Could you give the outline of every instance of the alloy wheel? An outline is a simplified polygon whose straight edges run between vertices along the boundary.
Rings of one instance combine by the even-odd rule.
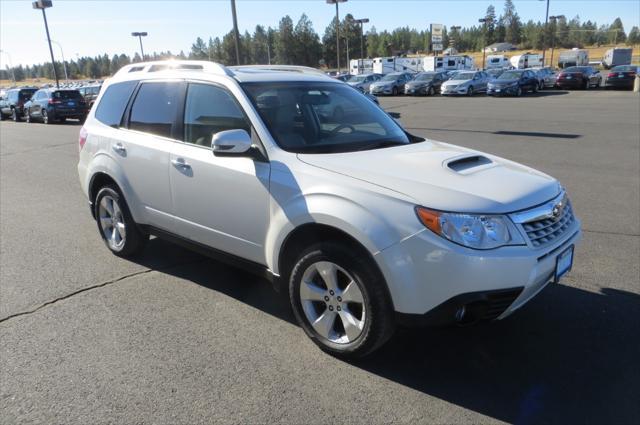
[[[12,109],[12,119],[14,122],[18,122],[19,120],[18,115],[15,109],[16,108]]]
[[[44,124],[49,124],[49,119],[48,114],[46,110],[47,109],[42,109],[42,119]]]
[[[310,265],[303,274],[300,284],[299,296],[305,316],[313,329],[322,337],[334,343],[342,344],[351,343],[362,334],[367,318],[363,294],[358,283],[345,269],[330,261],[319,261]]]
[[[126,228],[122,211],[116,200],[111,195],[105,195],[100,201],[98,212],[99,218],[99,224],[105,238],[113,251],[118,251],[122,249],[126,241]]]

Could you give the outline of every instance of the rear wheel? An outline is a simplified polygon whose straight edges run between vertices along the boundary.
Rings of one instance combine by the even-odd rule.
[[[384,281],[374,264],[365,255],[358,255],[341,244],[329,242],[315,245],[303,251],[296,263],[291,274],[289,285],[290,301],[297,321],[311,340],[323,350],[333,355],[346,358],[362,357],[378,348],[392,336],[395,326],[392,304],[387,293]]]
[[[52,123],[50,118],[46,109],[42,109],[41,112],[42,116],[42,120],[44,124],[50,124]]]
[[[431,86],[430,88],[429,86],[428,95],[430,96],[434,96],[435,94],[435,90],[433,86]]]
[[[399,91],[398,92],[398,88],[397,87],[393,87],[392,92],[393,96],[397,96]]]
[[[95,216],[100,234],[107,247],[116,255],[123,257],[128,257],[136,255],[142,251],[148,239],[148,235],[141,232],[132,217],[125,201],[116,187],[109,185],[100,189],[96,197],[94,206],[95,210]]]
[[[30,111],[29,109],[25,109],[25,115],[24,113],[25,121],[28,123],[32,123],[32,119],[31,116]]]
[[[587,79],[584,84],[584,89],[587,90],[590,88],[590,83],[588,79]]]
[[[12,120],[15,122],[20,122],[21,120],[21,119],[17,112],[15,108],[13,109],[12,110]]]
[[[533,85],[532,91],[533,93],[537,93],[538,91],[538,87],[537,85]]]
[[[516,91],[516,97],[520,97],[521,96],[523,92],[521,87],[518,87]]]

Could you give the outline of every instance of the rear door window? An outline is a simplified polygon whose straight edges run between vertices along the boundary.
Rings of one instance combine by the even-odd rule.
[[[168,138],[173,138],[173,131],[176,124],[176,120],[180,107],[180,102],[183,97],[183,84],[174,82],[149,82],[141,84],[131,109],[129,124],[129,129],[140,131]]]
[[[125,81],[127,82],[118,83],[110,85],[102,97],[97,107],[95,115],[97,120],[107,125],[115,127],[119,126],[121,122],[123,114],[133,91],[137,84],[137,81]]]

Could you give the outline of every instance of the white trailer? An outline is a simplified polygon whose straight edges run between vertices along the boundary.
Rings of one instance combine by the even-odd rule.
[[[632,58],[632,48],[614,48],[606,51],[602,61],[602,64],[605,69],[609,69],[615,66],[620,65],[627,65],[631,64]]]
[[[350,69],[349,71],[351,75],[369,74],[374,72],[373,69],[374,59],[352,59],[350,62]]]
[[[424,58],[424,71],[437,71],[460,70],[474,69],[474,65],[473,58],[466,55],[461,56],[437,56],[439,57],[429,56]]]
[[[394,72],[420,72],[424,70],[424,59],[419,57],[412,58],[404,57],[381,57],[373,59],[373,73],[386,74]]]
[[[584,66],[589,65],[589,58],[588,51],[575,48],[574,49],[566,51],[561,52],[559,56],[558,63],[558,68],[564,68],[572,66]]]
[[[526,53],[527,54],[518,55],[511,57],[510,62],[513,67],[519,69],[523,69],[535,67],[543,67],[542,55],[538,54],[534,54]]]
[[[501,69],[510,66],[510,62],[508,57],[504,55],[488,55],[486,58],[486,69]]]

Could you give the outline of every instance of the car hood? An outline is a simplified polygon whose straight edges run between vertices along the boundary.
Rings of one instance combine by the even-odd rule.
[[[494,156],[456,146],[434,141],[427,141],[419,143],[374,150],[334,154],[298,154],[299,160],[310,165],[370,183],[397,192],[414,199],[417,204],[443,211],[489,213],[507,213],[524,209],[540,204],[558,195],[561,187],[554,178],[525,166]]]
[[[508,86],[518,82],[520,80],[519,79],[499,80],[495,79],[497,80],[492,80],[489,84],[500,87]]]
[[[356,87],[360,86],[364,84],[364,82],[347,82],[347,84],[351,86]]]
[[[406,83],[406,86],[413,87],[427,86],[432,84],[433,81],[411,81]]]
[[[458,80],[454,79],[452,80],[448,80],[442,84],[444,85],[442,86],[452,86],[450,85],[457,86],[462,85],[470,82],[472,80]]]
[[[380,87],[389,86],[394,84],[398,81],[394,80],[392,81],[379,81],[371,83],[371,87]]]

